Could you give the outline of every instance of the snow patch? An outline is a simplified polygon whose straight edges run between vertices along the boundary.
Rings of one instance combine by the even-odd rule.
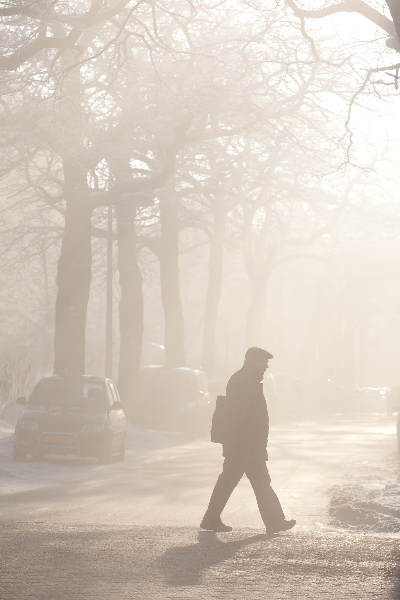
[[[349,485],[337,486],[333,487],[329,508],[329,513],[335,524],[345,528],[374,532],[400,532],[400,483],[394,482],[383,486]]]
[[[17,463],[13,458],[14,428],[8,420],[0,419],[0,496],[42,488],[66,483],[75,484],[84,483],[85,486],[96,485],[112,478],[114,483],[119,479],[124,480],[131,477],[131,470],[136,468],[145,455],[148,461],[154,461],[159,456],[159,451],[174,447],[180,448],[183,443],[188,441],[183,435],[171,432],[154,431],[142,429],[128,425],[126,433],[126,458],[124,462],[107,465],[98,464],[95,458],[82,458],[66,455],[49,455],[40,460],[29,460]]]

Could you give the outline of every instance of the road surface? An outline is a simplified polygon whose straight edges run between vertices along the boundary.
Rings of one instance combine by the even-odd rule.
[[[0,441],[0,499],[1,555],[0,600],[51,599],[173,599],[224,599],[353,598],[400,599],[400,521],[398,467],[393,420],[382,416],[364,416],[294,423],[273,427],[270,435],[269,464],[274,486],[288,515],[299,520],[295,530],[269,538],[265,535],[249,483],[244,479],[235,491],[224,514],[224,520],[235,527],[234,532],[227,534],[199,533],[198,524],[221,465],[220,448],[203,440],[187,440],[183,436],[130,429],[127,457],[123,464],[105,465],[69,458],[54,458],[41,462],[14,463],[11,458],[11,433],[5,423]]]

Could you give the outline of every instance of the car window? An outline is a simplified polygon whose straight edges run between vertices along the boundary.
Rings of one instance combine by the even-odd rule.
[[[104,384],[99,381],[70,381],[59,379],[61,380],[41,380],[34,389],[30,397],[29,402],[30,406],[46,407],[70,405],[71,406],[84,406],[90,409],[99,409],[107,407],[107,399]]]
[[[80,397],[78,400],[78,394],[76,397],[76,403],[83,404],[87,406],[91,409],[102,409],[107,408],[108,404],[108,400],[104,385],[99,382],[93,382],[87,383],[85,382],[80,389]]]

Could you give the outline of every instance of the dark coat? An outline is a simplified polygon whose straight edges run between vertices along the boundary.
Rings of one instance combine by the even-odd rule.
[[[226,439],[223,445],[223,456],[228,457],[263,458],[268,459],[266,450],[269,432],[269,418],[266,401],[263,392],[263,385],[258,376],[250,369],[245,366],[230,377],[226,388],[228,425]]]

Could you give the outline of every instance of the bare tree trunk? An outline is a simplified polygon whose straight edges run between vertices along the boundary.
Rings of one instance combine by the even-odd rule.
[[[204,321],[202,362],[204,368],[209,375],[213,373],[215,362],[215,345],[218,311],[221,295],[223,260],[223,234],[226,214],[222,202],[217,201],[214,210],[214,230],[211,236],[208,270],[208,280]]]
[[[55,373],[73,377],[79,376],[85,372],[85,342],[87,309],[90,289],[92,260],[91,247],[91,217],[92,209],[83,193],[77,191],[87,189],[87,173],[80,161],[80,152],[82,148],[82,122],[80,70],[76,68],[68,69],[76,62],[76,53],[71,51],[64,54],[62,58],[63,66],[67,69],[65,78],[62,98],[59,104],[59,118],[64,127],[61,141],[63,145],[61,156],[63,164],[65,199],[65,221],[63,237],[57,272],[57,292],[55,322],[55,345],[54,368]]]
[[[184,321],[179,278],[179,235],[178,212],[178,202],[173,185],[168,184],[163,191],[160,204],[161,241],[160,254],[160,269],[161,291],[165,322],[164,342],[166,351],[166,366],[171,367],[181,366],[185,364],[184,342]]]
[[[52,312],[50,302],[50,290],[48,270],[47,254],[44,242],[40,248],[40,255],[43,278],[43,288],[44,296],[43,301],[44,311],[43,309],[44,316],[42,333],[43,337],[42,348],[43,355],[42,360],[43,365],[47,373],[52,362],[53,354],[53,340],[52,338],[49,319]]]
[[[66,376],[78,376],[84,373],[85,367],[85,334],[87,309],[91,277],[91,208],[85,203],[85,199],[78,197],[74,190],[75,186],[84,184],[85,177],[78,165],[66,159],[64,165],[65,193],[66,201],[65,224],[60,256],[58,264],[57,281],[58,290],[56,304],[55,327],[55,347],[54,372]]]
[[[142,278],[138,263],[137,252],[135,217],[136,208],[134,203],[131,201],[118,204],[116,209],[118,233],[118,256],[119,278],[121,291],[120,308],[120,348],[118,381],[120,393],[123,401],[128,408],[132,405],[136,381],[141,359],[143,335],[143,301]]]

